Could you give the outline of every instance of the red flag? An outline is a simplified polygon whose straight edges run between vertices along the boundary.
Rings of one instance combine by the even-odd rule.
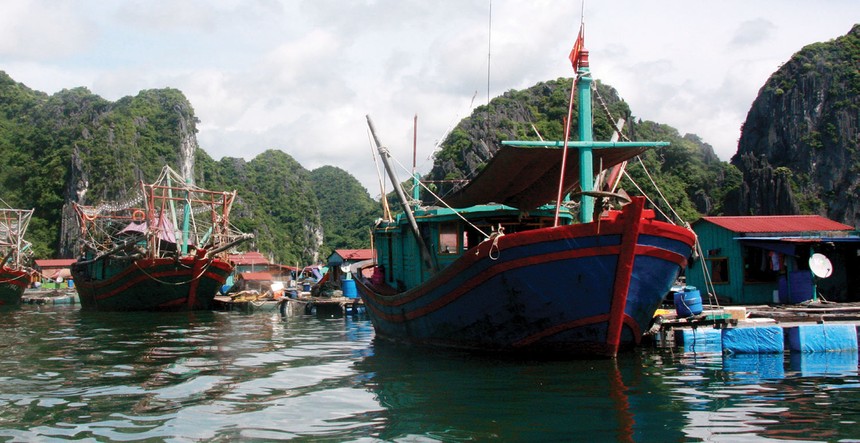
[[[578,36],[572,49],[569,55],[569,58],[572,64],[574,71],[578,72],[580,66],[581,60],[581,54],[583,50],[584,46],[584,23],[582,23],[578,35]]]

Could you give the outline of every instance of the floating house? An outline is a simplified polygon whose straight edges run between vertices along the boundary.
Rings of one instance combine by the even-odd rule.
[[[237,281],[235,285],[236,292],[241,291],[253,290],[260,293],[264,293],[271,290],[274,278],[272,274],[268,272],[246,272],[238,275]]]
[[[42,259],[40,260],[35,260],[35,264],[34,268],[37,274],[37,278],[34,282],[39,282],[42,287],[47,289],[52,288],[73,287],[73,283],[70,268],[72,264],[76,262],[76,259]]]
[[[698,237],[703,255],[690,259],[686,273],[686,284],[701,289],[703,300],[707,293],[714,293],[721,304],[762,304],[785,303],[793,304],[819,298],[838,302],[860,301],[860,237],[854,227],[814,215],[794,215],[790,216],[743,216],[703,217],[691,225]],[[810,267],[810,259],[815,254],[823,254],[832,273],[824,278],[815,275]]]
[[[336,249],[328,258],[327,264],[331,278],[335,281],[342,280],[344,273],[341,268],[349,266],[362,261],[373,259],[373,249]]]

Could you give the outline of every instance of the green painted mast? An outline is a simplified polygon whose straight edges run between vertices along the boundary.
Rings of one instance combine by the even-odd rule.
[[[593,166],[592,146],[589,142],[593,142],[592,119],[592,106],[591,93],[592,79],[589,68],[588,57],[588,52],[583,50],[581,54],[581,60],[579,68],[577,85],[579,120],[579,140],[586,143],[579,147],[579,178],[581,191],[580,212],[580,222],[585,223],[593,222],[594,202],[594,197],[586,194],[593,190],[594,173]]]

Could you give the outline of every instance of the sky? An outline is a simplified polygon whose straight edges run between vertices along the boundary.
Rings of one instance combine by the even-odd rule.
[[[403,180],[412,163],[413,123],[417,115],[417,168],[422,174],[432,168],[432,156],[447,133],[476,107],[503,93],[573,74],[567,57],[584,16],[592,76],[616,89],[638,118],[659,122],[701,137],[726,162],[736,151],[741,126],[756,95],[769,76],[805,45],[844,36],[860,18],[860,0],[719,0],[609,0],[588,2],[545,0],[0,0],[0,68],[18,82],[47,94],[82,86],[112,102],[152,88],[175,88],[183,92],[196,110],[199,146],[216,160],[226,156],[250,159],[268,149],[281,149],[310,170],[329,164],[350,172],[375,196],[382,194],[365,116],[370,115],[382,143],[389,148]]]

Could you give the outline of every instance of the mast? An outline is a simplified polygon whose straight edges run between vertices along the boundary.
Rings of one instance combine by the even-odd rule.
[[[417,113],[414,117],[413,130],[413,160],[412,167],[413,189],[413,200],[419,201],[420,197],[420,178],[417,172],[417,124],[418,118]]]
[[[580,62],[577,85],[579,120],[579,140],[583,142],[593,142],[591,89],[592,79],[589,68],[588,52],[583,49],[580,53]],[[594,177],[592,147],[587,145],[579,148],[580,175],[579,179],[582,192],[580,206],[580,222],[587,223],[593,221],[594,197],[586,194],[593,190],[593,183]]]
[[[381,159],[400,201],[410,225],[411,230],[414,237],[419,246],[424,263],[427,268],[434,272],[436,271],[436,267],[433,261],[429,250],[421,235],[413,213],[396,173],[390,165],[389,160],[390,155],[387,148],[383,147],[376,134],[374,126],[369,115],[367,115],[366,119]]]

